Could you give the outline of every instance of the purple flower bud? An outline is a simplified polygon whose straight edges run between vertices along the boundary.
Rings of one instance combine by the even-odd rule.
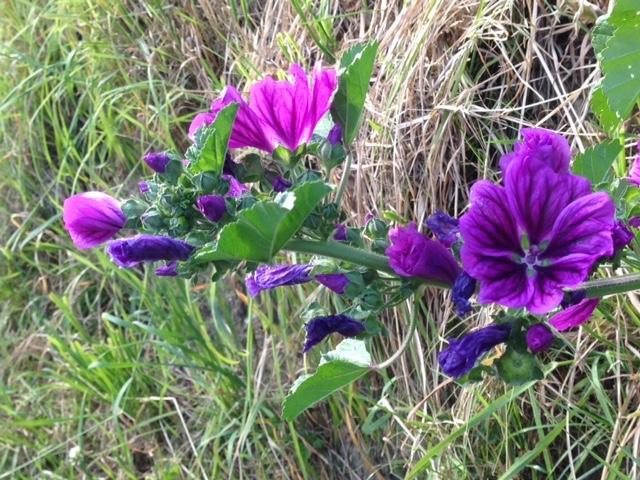
[[[229,189],[226,195],[229,197],[233,197],[235,198],[240,197],[246,193],[250,191],[249,187],[244,184],[240,182],[234,177],[231,175],[224,174],[220,177],[225,180],[229,183]]]
[[[441,368],[444,373],[455,378],[462,377],[470,371],[481,357],[497,345],[506,341],[509,337],[511,326],[510,324],[493,324],[467,334],[457,341],[453,339],[449,340],[449,346],[439,354],[438,359]]]
[[[340,295],[344,294],[345,291],[350,282],[345,274],[320,274],[315,276],[315,280],[336,293]]]
[[[337,224],[336,223],[334,232],[333,239],[337,241],[346,241],[348,236],[347,235],[347,227],[343,224]]]
[[[336,332],[346,337],[353,337],[363,332],[365,328],[363,324],[344,314],[337,315],[317,317],[305,324],[306,336],[303,349],[303,353],[307,352],[329,335]]]
[[[277,265],[273,266],[267,265],[262,265],[246,278],[246,285],[249,295],[253,297],[257,296],[261,291],[283,286],[302,284],[312,280],[310,273],[313,267],[308,264],[300,264],[298,265]]]
[[[441,211],[438,211],[429,217],[425,222],[427,226],[441,243],[448,248],[458,241],[460,234],[458,220]]]
[[[526,128],[521,130],[523,141],[515,143],[513,152],[502,156],[500,164],[503,174],[505,174],[508,166],[513,160],[517,159],[524,158],[528,161],[532,160],[541,162],[549,167],[557,173],[565,174],[569,172],[571,153],[570,147],[566,139],[562,136],[548,130],[537,128]]]
[[[640,216],[633,216],[635,217],[631,217],[628,222],[629,226],[636,228],[640,228]]]
[[[389,238],[391,245],[385,251],[392,269],[401,276],[422,278],[441,281],[452,285],[461,271],[455,259],[447,248],[438,242],[429,239],[418,231],[414,222],[404,227],[396,227],[389,232]]]
[[[167,154],[163,152],[148,152],[143,158],[143,159],[151,169],[160,174],[164,173],[168,164],[171,160]]]
[[[329,132],[327,136],[327,138],[328,142],[332,145],[336,145],[340,143],[342,143],[343,138],[342,135],[342,129],[340,125],[336,123],[335,123],[331,130]]]
[[[187,260],[193,252],[195,248],[184,241],[165,236],[158,236],[143,234],[133,237],[114,241],[109,244],[107,251],[115,263],[122,268],[127,268],[135,266],[142,262],[151,262],[163,260],[170,262],[172,261]]]
[[[198,198],[196,204],[197,209],[211,222],[217,222],[221,220],[226,212],[226,207],[225,198],[220,195],[203,195]]]
[[[595,298],[590,298],[584,300],[577,304],[569,307],[557,313],[550,318],[548,323],[560,332],[568,330],[572,328],[577,327],[587,322],[590,318],[593,312],[599,303],[599,299]]]
[[[139,190],[141,194],[145,194],[146,193],[150,190],[148,182],[144,181],[140,181],[138,184]]]
[[[526,342],[530,351],[536,353],[546,351],[551,345],[554,339],[554,336],[550,329],[545,325],[540,322],[529,327],[526,333]]]
[[[565,299],[561,302],[561,308],[565,309],[573,305],[580,303],[586,296],[586,290],[582,289],[576,290],[571,291],[567,294]]]
[[[612,230],[612,234],[613,246],[614,251],[613,256],[614,256],[631,243],[635,236],[621,220],[617,220]]]
[[[74,244],[81,249],[86,249],[95,247],[113,238],[126,223],[127,219],[120,207],[119,201],[101,192],[88,192],[74,195],[64,201],[63,212],[63,219],[65,228],[69,233]]]
[[[276,192],[283,192],[290,188],[292,185],[292,183],[281,176],[277,176],[271,181],[273,189]]]
[[[376,217],[375,216],[373,212],[369,212],[365,215],[364,222],[365,226],[372,220]]]
[[[633,185],[639,188],[640,184],[640,140],[638,140],[636,150],[637,148],[637,153],[635,158],[630,168],[629,173],[629,177],[626,179]]]
[[[156,276],[174,277],[178,275],[177,268],[177,262],[171,262],[163,266],[156,268],[155,272]]]
[[[457,315],[461,317],[464,317],[470,313],[471,309],[471,305],[469,299],[474,292],[476,285],[476,281],[465,272],[464,271],[457,276],[452,288],[452,300],[455,306]]]

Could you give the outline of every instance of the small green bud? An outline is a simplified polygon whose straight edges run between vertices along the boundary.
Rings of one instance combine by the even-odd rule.
[[[121,206],[122,211],[129,220],[138,218],[147,210],[148,206],[144,201],[137,199],[130,199],[125,201]]]
[[[141,220],[144,227],[149,230],[154,231],[158,231],[164,229],[166,225],[163,217],[157,210],[153,209],[149,209],[141,216]]]
[[[388,234],[389,227],[382,219],[374,218],[369,221],[366,225],[365,229],[367,236],[373,239],[386,239]]]

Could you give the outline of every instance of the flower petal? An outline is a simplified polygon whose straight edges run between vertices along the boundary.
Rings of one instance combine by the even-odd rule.
[[[548,323],[559,331],[565,331],[583,324],[588,321],[600,301],[596,297],[591,299],[586,299],[576,305],[567,308],[552,316]]]

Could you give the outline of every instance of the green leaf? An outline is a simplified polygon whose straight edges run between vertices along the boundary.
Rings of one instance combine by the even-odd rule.
[[[239,213],[236,221],[225,226],[220,232],[216,244],[208,248],[201,249],[194,257],[193,262],[202,263],[220,260],[242,260],[260,262],[269,262],[272,258],[302,226],[305,220],[318,204],[331,190],[331,186],[319,181],[314,181],[301,184],[291,191],[281,193],[272,201],[261,201]]]
[[[614,161],[622,149],[621,143],[614,141],[607,141],[590,148],[575,158],[572,169],[574,174],[586,177],[595,185],[599,184],[604,180]]]
[[[340,66],[339,86],[334,98],[331,109],[332,117],[342,126],[344,143],[348,145],[352,143],[358,132],[362,119],[362,114],[372,72],[374,62],[378,47],[377,42],[366,44],[358,45],[349,50],[341,59]]]
[[[606,26],[599,27],[600,34],[595,46],[600,50],[600,65],[604,77],[602,81],[602,90],[607,99],[612,111],[616,113],[620,119],[627,119],[640,96],[640,43],[638,39],[640,35],[640,18],[637,14],[638,6],[635,0],[623,0],[617,2],[613,11],[606,21]],[[606,40],[606,45],[602,51],[602,40]],[[606,39],[608,33],[612,34]]]
[[[601,86],[594,91],[591,100],[591,109],[597,117],[600,125],[604,131],[611,134],[615,131],[622,121],[610,107],[606,96],[603,91]]]
[[[297,379],[286,398],[283,405],[283,416],[285,420],[290,421],[294,419],[305,410],[323,400],[335,392],[350,384],[368,372],[371,358],[363,340],[345,339],[334,351],[324,354],[321,362],[315,373],[310,375],[305,375]]]
[[[499,376],[507,383],[513,385],[518,385],[535,380],[543,379],[543,374],[534,355],[526,351],[518,350],[509,345],[505,353],[495,363]]]
[[[196,141],[185,154],[190,161],[189,169],[195,173],[206,171],[210,171],[218,175],[222,173],[229,140],[235,118],[238,108],[238,104],[232,103],[221,110],[217,115],[215,120],[211,125],[201,128],[196,137]]]

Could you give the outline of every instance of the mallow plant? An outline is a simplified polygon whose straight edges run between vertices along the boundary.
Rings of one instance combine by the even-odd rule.
[[[500,175],[497,181],[479,180],[472,185],[468,207],[458,219],[438,210],[422,224],[415,221],[404,223],[371,213],[362,225],[348,223],[340,202],[348,185],[354,141],[357,137],[378,45],[368,44],[351,48],[336,67],[317,65],[308,71],[292,64],[285,79],[266,77],[249,87],[247,96],[229,85],[206,111],[195,116],[187,133],[193,144],[184,152],[149,152],[142,158],[153,174],[139,183],[139,193],[123,201],[102,192],[79,193],[64,201],[63,221],[76,247],[83,249],[103,246],[120,269],[151,265],[157,276],[182,277],[208,274],[213,282],[229,274],[243,276],[249,297],[258,297],[274,289],[310,283],[342,298],[332,306],[310,303],[303,312],[306,337],[299,351],[328,350],[327,337],[345,337],[335,349],[324,354],[315,372],[297,379],[284,403],[283,416],[291,420],[307,408],[369,372],[383,370],[404,352],[419,320],[418,307],[407,321],[406,337],[391,358],[373,360],[368,350],[372,339],[385,330],[380,320],[383,311],[406,301],[416,304],[426,293],[446,295],[462,325],[479,309],[492,306],[487,324],[445,341],[439,355],[439,371],[463,384],[494,375],[513,385],[543,379],[550,356],[547,352],[563,334],[590,321],[602,298],[640,288],[640,274],[630,273],[639,263],[631,247],[640,221],[640,157],[636,157],[628,173],[615,175],[611,164],[624,158],[621,128],[615,138],[575,156],[563,135],[539,128],[525,128],[499,163]],[[339,184],[331,185],[332,172],[339,167],[343,173]],[[298,263],[289,263],[287,252],[295,252]],[[497,360],[481,362],[489,353]]]

